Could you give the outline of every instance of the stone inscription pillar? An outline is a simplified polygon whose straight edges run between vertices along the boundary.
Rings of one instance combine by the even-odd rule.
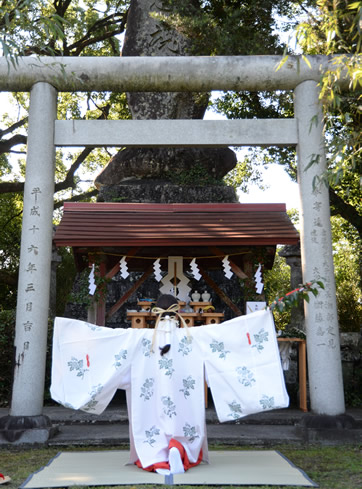
[[[301,245],[303,281],[320,280],[324,283],[325,290],[321,290],[316,298],[312,297],[309,304],[305,302],[305,314],[311,407],[315,414],[336,416],[344,413],[345,409],[337,311],[331,236],[329,197],[327,188],[323,183],[312,187],[316,177],[322,175],[326,168],[323,131],[323,116],[319,101],[319,90],[315,81],[304,81],[295,88],[295,115],[298,125],[298,175],[301,200]],[[312,158],[318,161],[307,169]]]
[[[12,441],[44,441],[49,433],[49,423],[42,414],[43,403],[49,305],[49,297],[52,251],[52,225],[55,157],[54,140],[54,121],[56,117],[57,91],[49,84],[41,82],[34,85],[30,94],[29,124],[24,199],[16,322],[14,382],[10,415],[6,423],[2,419],[1,428],[5,428],[4,436]],[[33,435],[27,434],[27,429],[33,431]]]

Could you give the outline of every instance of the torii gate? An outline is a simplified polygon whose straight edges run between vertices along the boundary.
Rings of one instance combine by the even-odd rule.
[[[16,68],[7,63],[5,58],[0,59],[0,91],[30,91],[29,124],[24,202],[15,340],[16,359],[10,415],[0,421],[4,436],[9,440],[21,443],[46,441],[51,433],[51,423],[43,414],[43,400],[50,282],[55,151],[56,146],[239,146],[296,145],[298,156],[298,178],[300,191],[302,232],[301,236],[303,280],[321,279],[326,289],[305,306],[311,407],[314,414],[337,416],[345,412],[333,265],[328,190],[324,185],[313,189],[313,178],[323,173],[326,167],[322,113],[319,101],[318,83],[323,71],[338,69],[326,56],[308,56],[310,67],[298,56],[292,57],[276,72],[277,67],[282,60],[280,56],[232,56],[226,57],[139,57],[19,58]],[[58,91],[144,91],[277,90],[294,90],[295,119],[213,121],[190,120],[124,121],[58,121],[56,112]],[[348,88],[348,79],[341,79],[342,88]],[[312,159],[318,162],[306,170]]]

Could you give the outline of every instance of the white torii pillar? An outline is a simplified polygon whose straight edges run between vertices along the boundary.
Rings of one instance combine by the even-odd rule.
[[[303,281],[318,280],[324,282],[325,290],[320,290],[316,298],[312,297],[309,303],[305,303],[305,314],[311,407],[314,414],[337,416],[345,412],[338,320],[337,316],[336,293],[333,262],[328,188],[324,183],[318,184],[318,179],[326,170],[325,142],[323,132],[323,115],[319,100],[319,89],[316,81],[304,81],[297,86],[294,93],[295,100],[294,105],[298,128],[298,144],[297,148],[299,189],[301,197],[301,245]],[[309,166],[312,159],[316,162]]]
[[[55,166],[54,121],[56,117],[57,91],[50,83],[38,82],[32,88],[30,94],[29,123],[21,244],[16,321],[14,381],[10,414],[7,420],[2,419],[3,434],[10,441],[15,441],[21,438],[21,442],[42,442],[47,440],[52,429],[49,419],[43,416],[43,404],[49,307],[49,297],[52,251],[52,226]]]

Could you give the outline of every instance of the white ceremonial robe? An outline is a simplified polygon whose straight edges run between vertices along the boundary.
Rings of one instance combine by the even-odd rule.
[[[288,406],[289,401],[285,386],[272,315],[270,311],[259,311],[223,323],[185,329],[176,327],[177,321],[170,319],[161,320],[156,331],[152,329],[111,329],[72,319],[56,318],[54,329],[51,395],[54,400],[67,407],[99,414],[106,408],[118,388],[126,389],[130,423],[131,462],[139,458],[144,468],[156,463],[168,461],[168,447],[171,437],[183,445],[191,462],[197,462],[201,447],[207,460],[207,448],[204,401],[204,379],[206,375],[220,422],[230,421],[254,413]],[[168,342],[171,346],[170,351],[161,357],[160,350]]]

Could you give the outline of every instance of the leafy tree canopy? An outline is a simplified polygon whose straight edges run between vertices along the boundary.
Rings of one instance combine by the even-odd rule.
[[[331,214],[342,218],[358,232],[354,236],[350,235],[355,247],[361,252],[361,239],[362,235],[361,184],[362,165],[361,150],[361,88],[362,82],[361,57],[361,36],[362,2],[350,2],[342,0],[318,0],[314,2],[292,2],[295,6],[299,5],[299,15],[296,22],[286,23],[286,28],[293,27],[296,33],[297,51],[306,54],[321,54],[330,55],[334,63],[340,64],[349,75],[351,80],[349,93],[342,93],[338,85],[338,80],[343,74],[342,69],[332,72],[327,72],[321,81],[321,101],[324,110],[327,162],[328,166],[326,173],[319,176],[320,181],[328,185],[331,205]],[[262,118],[293,117],[292,95],[288,92],[258,93],[239,92],[235,93],[229,92],[219,97],[214,104],[215,110],[231,119],[257,117]],[[273,162],[283,165],[291,178],[296,179],[297,175],[295,148],[269,148],[261,150],[252,148],[238,167],[226,178],[243,191],[247,190],[248,184],[258,179],[258,169]],[[293,50],[286,46],[284,62]]]
[[[303,20],[295,25],[298,50],[306,54],[323,54],[332,56],[332,60],[337,64],[341,63],[351,78],[349,93],[342,93],[338,85],[338,80],[343,74],[341,70],[334,72],[327,72],[321,81],[321,99],[324,109],[327,146],[328,169],[325,175],[319,176],[329,187],[333,215],[340,215],[352,224],[362,237],[361,209],[359,196],[361,191],[360,176],[362,172],[361,143],[361,88],[362,82],[361,57],[361,32],[362,2],[353,2],[333,0],[318,0],[308,5],[303,2],[298,2],[304,15]],[[293,117],[291,94],[272,93],[252,94],[241,92],[232,94],[226,94],[216,101],[216,110],[230,118],[259,117]],[[296,177],[294,150],[267,149],[260,152],[258,161],[262,164],[268,164],[271,160],[284,165],[291,176]],[[285,60],[291,50],[287,47]]]
[[[278,34],[275,30],[276,24],[276,17],[282,15],[292,19],[297,10],[292,2],[265,0],[258,2],[251,0],[194,0],[183,2],[176,0],[164,0],[164,5],[169,8],[169,12],[157,15],[157,17],[173,28],[179,31],[191,40],[190,55],[241,55],[274,54],[282,51]]]
[[[190,39],[190,55],[236,55],[290,53],[292,49],[281,42],[276,29],[288,30],[296,29],[298,48],[306,54],[329,54],[339,61],[341,56],[352,80],[349,94],[340,93],[336,82],[341,73],[327,73],[322,82],[322,99],[325,110],[325,123],[328,146],[328,173],[320,177],[330,184],[332,213],[341,215],[361,233],[360,198],[359,200],[361,167],[360,148],[360,119],[361,59],[360,50],[361,32],[360,23],[362,3],[339,0],[276,0],[246,1],[234,0],[163,0],[164,13],[158,17],[171,28],[177,29]],[[16,64],[19,55],[88,56],[118,56],[120,52],[120,35],[125,31],[130,0],[0,0],[0,40],[3,52],[9,63]],[[17,113],[3,114],[0,128],[0,193],[11,207],[12,224],[20,224],[15,217],[19,208],[19,193],[23,190],[28,98],[28,94],[16,94],[13,103],[18,108]],[[111,149],[88,148],[74,152],[58,150],[57,157],[55,208],[60,208],[64,199],[78,200],[92,198],[97,192],[89,181],[84,181],[89,171],[95,173],[108,162],[113,153]],[[230,118],[259,117],[293,117],[292,95],[287,92],[261,93],[240,92],[223,94],[214,104],[215,109]],[[129,114],[124,94],[97,93],[77,94],[60,94],[58,109],[60,118],[128,118]],[[276,161],[284,166],[292,178],[296,177],[294,148],[271,148],[264,151],[253,149],[228,178],[229,183],[247,189],[248,181],[259,180],[258,167]],[[10,262],[4,259],[1,266],[12,270]],[[18,171],[14,167],[14,156],[17,157]],[[8,221],[0,217],[2,225]]]
[[[125,30],[129,1],[63,0],[1,0],[0,5],[0,38],[3,55],[16,67],[18,56],[40,55],[63,56],[120,56],[120,36]],[[15,307],[21,223],[22,201],[25,173],[25,148],[27,140],[27,117],[29,98],[28,93],[15,93],[10,101],[13,111],[1,114],[0,131],[0,257],[1,309]],[[98,193],[88,175],[99,172],[102,167],[106,165],[112,155],[112,149],[102,148],[87,148],[74,151],[58,149],[56,155],[55,209],[61,209],[64,200],[89,200]],[[99,93],[60,93],[58,99],[58,119],[83,118],[91,119],[102,118],[129,118],[129,114],[125,94]],[[56,211],[55,219],[60,218]]]
[[[3,0],[0,5],[0,29],[3,35],[2,40],[3,53],[7,56],[14,56],[10,58],[16,62],[16,56],[36,54],[40,55],[65,56],[94,55],[94,50],[98,50],[98,55],[119,55],[119,41],[116,36],[124,31],[125,27],[129,2],[124,0],[112,1],[83,0],[82,2],[71,0]]]

